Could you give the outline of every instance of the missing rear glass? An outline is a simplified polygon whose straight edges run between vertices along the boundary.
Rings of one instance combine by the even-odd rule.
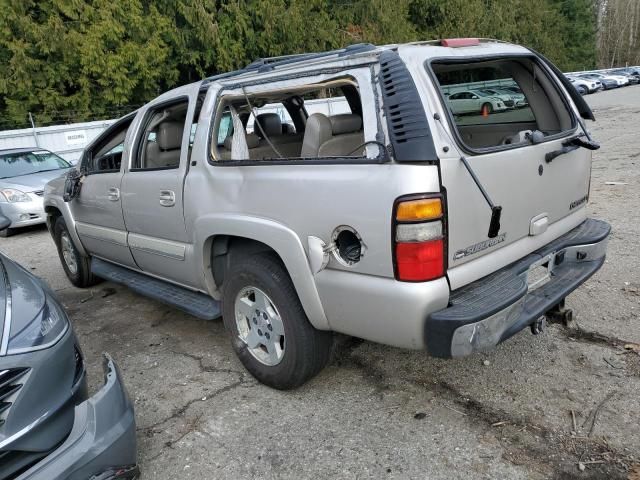
[[[462,143],[470,150],[484,150],[499,147],[513,147],[529,145],[536,138],[556,135],[573,127],[572,118],[562,98],[550,79],[532,59],[525,58],[484,60],[464,63],[443,60],[433,62],[431,66],[439,84],[445,102]]]

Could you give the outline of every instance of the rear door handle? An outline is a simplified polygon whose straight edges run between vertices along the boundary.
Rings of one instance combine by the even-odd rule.
[[[107,192],[107,196],[110,201],[118,201],[120,198],[120,191],[118,188],[114,187],[110,187]]]
[[[159,200],[160,204],[165,207],[170,207],[175,205],[175,192],[174,192],[170,190],[162,190],[160,191]]]

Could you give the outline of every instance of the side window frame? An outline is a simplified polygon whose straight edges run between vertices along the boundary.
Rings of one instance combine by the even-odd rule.
[[[207,156],[209,164],[222,167],[229,166],[303,165],[334,164],[374,164],[386,162],[388,158],[386,147],[382,145],[386,140],[386,132],[383,128],[380,118],[380,101],[373,71],[373,67],[377,62],[355,65],[339,71],[331,70],[329,74],[326,70],[307,72],[304,76],[284,75],[280,77],[269,78],[268,82],[263,79],[254,79],[240,83],[224,85],[216,92],[212,116],[207,135]],[[248,90],[251,86],[263,88],[282,82],[292,82],[291,88],[318,83],[319,84],[349,77],[355,82],[360,93],[360,100],[362,104],[363,130],[365,145],[365,155],[357,157],[325,157],[313,158],[295,157],[254,160],[250,159],[223,160],[214,156],[214,146],[217,151],[217,136],[220,120],[228,103],[228,98],[237,96],[244,88],[249,94],[256,93]],[[377,156],[369,156],[370,148],[377,149]],[[283,88],[281,84],[272,90],[277,90]],[[371,116],[370,120],[365,120],[365,116]],[[371,132],[373,126],[376,132]]]
[[[471,155],[483,155],[503,151],[524,148],[532,145],[526,144],[510,144],[481,148],[474,148],[466,144],[460,134],[451,109],[448,105],[442,88],[433,68],[432,63],[443,61],[454,63],[466,63],[496,60],[522,59],[531,61],[541,70],[560,99],[566,109],[571,121],[571,127],[556,134],[546,136],[544,140],[534,145],[538,145],[568,137],[574,134],[579,124],[574,110],[560,87],[559,83],[553,76],[549,69],[535,55],[525,53],[523,54],[503,54],[482,56],[464,59],[447,57],[434,57],[423,61],[423,68],[433,85],[450,127],[457,145],[462,151]]]
[[[80,162],[80,171],[85,175],[93,175],[111,173],[119,173],[123,171],[125,162],[121,160],[120,168],[116,169],[102,170],[92,169],[96,151],[103,147],[114,134],[122,131],[125,126],[125,134],[123,138],[123,143],[125,143],[128,134],[136,115],[135,111],[118,120],[111,125],[94,140],[89,147],[85,149]]]
[[[127,172],[132,173],[165,170],[180,170],[181,162],[180,160],[176,166],[155,167],[149,168],[134,166],[138,162],[141,156],[141,152],[144,147],[144,139],[145,133],[153,116],[160,109],[176,105],[182,103],[186,104],[185,118],[181,140],[180,158],[182,158],[182,149],[184,145],[185,130],[188,123],[190,129],[193,122],[189,117],[189,108],[191,105],[191,98],[187,95],[180,95],[173,98],[160,102],[149,105],[144,113],[135,135]]]

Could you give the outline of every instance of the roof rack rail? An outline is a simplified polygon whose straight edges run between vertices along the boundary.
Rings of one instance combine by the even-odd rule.
[[[334,55],[343,56],[370,51],[377,49],[375,45],[368,43],[361,43],[348,46],[344,48],[330,51],[315,53],[294,54],[281,56],[277,56],[257,59],[244,67],[237,70],[223,73],[211,76],[204,79],[204,83],[221,80],[252,71],[257,71],[260,73],[271,71],[276,67],[309,60],[317,59]]]
[[[261,58],[255,60],[243,68],[247,69],[256,68],[270,64],[286,60],[301,59],[313,54],[304,53],[302,54],[294,54],[278,56]]]
[[[278,66],[286,65],[308,60],[317,59],[334,55],[343,56],[377,49],[375,45],[368,43],[361,43],[350,45],[341,49],[333,50],[324,52],[314,53],[297,54],[257,59],[244,68],[251,70],[256,69],[260,72],[266,72],[272,70]]]

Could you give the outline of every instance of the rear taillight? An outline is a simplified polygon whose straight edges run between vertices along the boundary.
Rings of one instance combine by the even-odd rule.
[[[397,201],[394,210],[393,228],[394,242],[394,255],[396,279],[402,281],[419,282],[432,280],[443,276],[445,268],[445,248],[444,233],[445,229],[442,198],[440,196],[424,197],[413,196],[401,198]]]

